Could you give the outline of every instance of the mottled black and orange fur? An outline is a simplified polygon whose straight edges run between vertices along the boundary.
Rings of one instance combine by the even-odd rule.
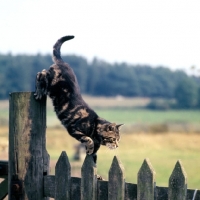
[[[93,156],[95,163],[96,161],[96,153],[101,145],[107,145],[110,149],[114,149],[118,147],[118,143],[120,139],[119,128],[122,124],[116,125],[115,123],[111,123],[101,118],[86,104],[81,95],[78,83],[75,75],[71,67],[66,63],[62,59],[60,55],[60,49],[62,44],[66,41],[74,38],[74,36],[66,36],[59,39],[56,43],[53,48],[53,60],[55,64],[50,66],[49,70],[43,70],[37,74],[36,79],[36,85],[35,98],[40,100],[43,96],[48,95],[52,99],[53,105],[58,118],[67,130],[70,135],[86,145],[86,153]]]

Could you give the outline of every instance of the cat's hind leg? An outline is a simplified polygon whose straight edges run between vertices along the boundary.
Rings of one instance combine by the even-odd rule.
[[[92,155],[95,165],[97,162],[97,154],[95,153],[93,154]],[[97,174],[97,179],[100,180],[104,180],[103,177]]]
[[[36,99],[40,99],[44,96],[46,96],[48,91],[49,77],[49,72],[47,70],[43,69],[42,71],[37,73],[35,87],[36,85],[36,89],[35,94],[34,93]]]

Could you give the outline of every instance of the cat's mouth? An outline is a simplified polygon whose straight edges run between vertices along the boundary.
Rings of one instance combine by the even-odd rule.
[[[119,146],[115,143],[107,143],[106,146],[110,149],[112,150],[117,148]]]
[[[111,150],[116,149],[118,146],[118,141],[114,138],[104,138],[101,143],[101,144],[106,146]]]

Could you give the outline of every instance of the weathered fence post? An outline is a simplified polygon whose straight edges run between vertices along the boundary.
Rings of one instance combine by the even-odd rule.
[[[145,159],[138,173],[137,193],[137,200],[154,200],[154,196],[155,182],[155,172],[149,160],[147,159]]]
[[[48,174],[49,166],[49,156],[46,150],[46,140],[45,136],[46,132],[46,97],[39,101],[35,100],[33,93],[29,92],[21,92],[17,93],[12,93],[10,96],[9,121],[9,186],[9,200],[19,199],[24,200],[40,200],[45,199],[43,192],[43,176]]]
[[[180,161],[177,161],[177,162],[173,171],[170,177],[169,181],[168,198],[170,200],[185,200],[187,195],[187,176],[185,171]]]
[[[111,167],[109,171],[108,191],[108,199],[111,200],[123,200],[125,195],[125,186],[124,173],[124,169],[121,163],[116,156],[114,156],[113,161],[111,165]]]
[[[84,161],[83,165],[81,169],[81,177],[82,175],[81,182],[81,200],[95,200],[96,198],[97,179],[96,171],[96,166],[91,155],[87,155]]]
[[[60,156],[55,168],[55,200],[70,200],[70,196],[71,178],[71,168],[66,152],[63,151]]]

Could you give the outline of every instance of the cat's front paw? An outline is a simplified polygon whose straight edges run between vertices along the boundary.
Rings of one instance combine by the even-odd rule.
[[[90,137],[85,145],[86,145],[86,152],[89,156],[90,155],[94,152],[94,143],[92,139]]]
[[[36,90],[34,94],[34,95],[36,99],[40,99],[44,96],[47,95],[48,81],[48,71],[44,69],[44,70],[41,71],[43,72],[38,72],[36,78]]]
[[[90,155],[94,152],[94,142],[93,141],[90,137],[84,136],[81,138],[81,142],[85,144],[86,148],[86,152],[89,156]]]

